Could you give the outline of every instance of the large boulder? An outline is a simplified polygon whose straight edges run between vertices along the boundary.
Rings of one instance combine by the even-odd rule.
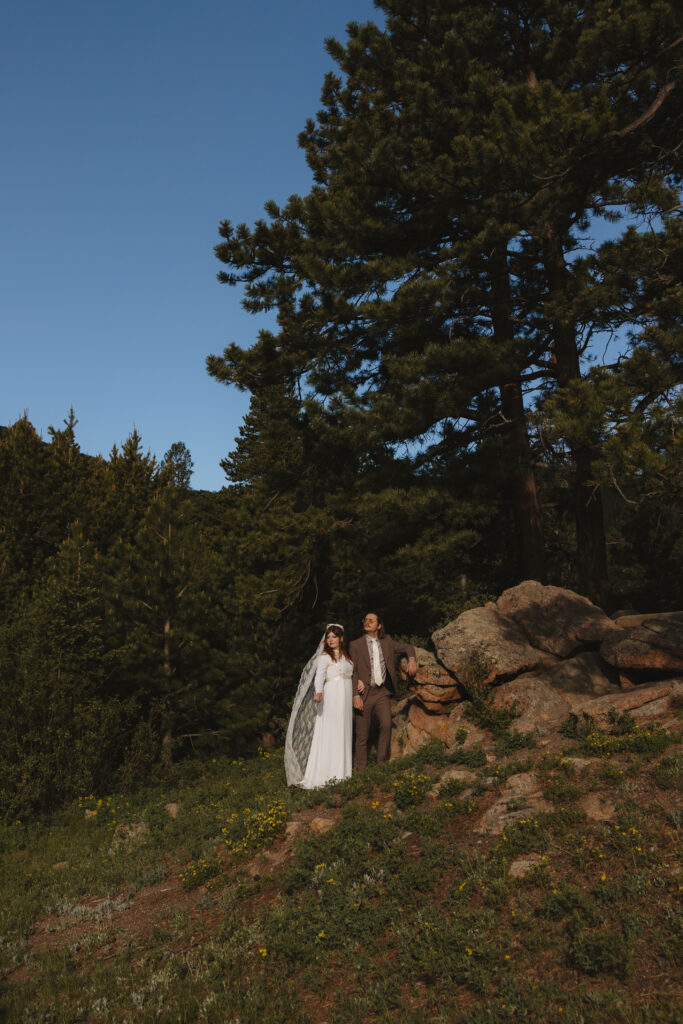
[[[557,729],[568,717],[571,712],[571,706],[559,691],[551,686],[537,671],[500,685],[493,694],[493,706],[497,709],[516,710],[518,717],[513,721],[512,729],[518,732],[532,732],[539,736],[544,736]]]
[[[433,634],[432,639],[439,660],[469,692],[504,679],[509,679],[538,665],[543,660],[543,654],[530,645],[514,622],[500,613],[493,605],[467,610],[455,620]]]
[[[565,659],[582,647],[597,646],[610,634],[618,630],[617,624],[586,598],[569,590],[529,580],[505,591],[497,601],[495,607],[500,614],[512,619],[532,646]]]
[[[613,616],[619,629],[628,629],[642,625],[645,621],[660,620],[670,620],[683,623],[683,610],[676,612],[642,613],[625,612],[625,613]]]
[[[623,624],[631,618],[617,620],[617,630],[604,639],[600,649],[600,654],[603,659],[620,670],[628,670],[669,673],[683,671],[683,618],[680,612],[648,618],[632,617],[642,620],[636,624],[625,628]]]
[[[577,704],[583,704],[598,697],[620,695],[622,691],[620,685],[606,674],[600,657],[592,652],[585,652],[567,660],[548,663],[496,688],[493,697],[494,708],[516,709],[519,717],[514,720],[513,729],[520,732],[532,731],[540,736],[545,736],[559,728]]]
[[[464,691],[456,679],[437,660],[433,654],[421,648],[416,648],[417,673],[413,680],[409,682],[410,689],[427,710],[438,713],[444,714],[448,712],[455,702],[463,699]]]
[[[462,742],[466,730],[465,746],[492,747],[491,733],[477,728],[465,717],[469,706],[466,699],[495,684],[492,696],[494,708],[516,708],[515,731],[535,733],[546,748],[561,743],[559,728],[570,714],[591,716],[599,728],[610,728],[611,711],[630,713],[640,725],[655,723],[665,728],[677,727],[676,711],[683,695],[683,612],[646,615],[626,614],[615,622],[585,598],[570,591],[529,581],[504,592],[496,603],[469,610],[432,636],[436,656],[428,651],[417,649],[418,672],[414,680],[408,680],[410,696],[393,705],[392,757],[413,753],[435,738],[451,749]]]
[[[617,673],[610,667],[594,652],[587,651],[548,667],[543,674],[552,688],[564,694],[582,694],[592,698],[618,692],[622,689],[617,680]]]
[[[678,680],[669,680],[663,683],[658,683],[648,686],[639,686],[634,689],[591,699],[568,696],[572,712],[577,715],[585,714],[591,717],[599,728],[609,727],[611,713],[628,713],[640,724],[656,722],[666,718],[671,706],[672,697],[678,696]]]

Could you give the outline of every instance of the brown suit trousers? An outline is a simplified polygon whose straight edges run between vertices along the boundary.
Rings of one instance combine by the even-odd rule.
[[[365,683],[365,691],[363,695],[364,709],[355,715],[356,733],[354,756],[354,768],[361,771],[367,765],[367,746],[373,714],[379,721],[379,736],[377,754],[378,764],[388,760],[390,755],[392,721],[390,696],[397,692],[396,653],[405,654],[409,657],[415,657],[415,650],[412,645],[396,641],[391,637],[386,635],[379,640],[384,658],[386,670],[385,684],[381,686],[370,686],[372,675],[368,642],[365,636],[352,641],[349,647],[349,654],[353,662],[353,691],[354,697],[358,695],[358,681]]]

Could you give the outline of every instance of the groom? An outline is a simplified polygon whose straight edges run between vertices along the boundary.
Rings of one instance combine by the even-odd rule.
[[[349,654],[353,662],[353,706],[360,713],[356,719],[356,734],[354,764],[356,770],[365,769],[367,762],[367,744],[373,714],[377,717],[379,724],[379,735],[377,761],[381,763],[389,759],[392,723],[390,695],[397,693],[396,653],[408,655],[407,673],[413,677],[417,671],[415,650],[412,645],[399,642],[385,634],[381,617],[376,612],[368,612],[363,619],[364,636],[351,642],[349,646]]]

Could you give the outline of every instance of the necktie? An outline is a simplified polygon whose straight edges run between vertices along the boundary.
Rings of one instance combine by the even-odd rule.
[[[377,640],[371,637],[372,651],[372,660],[373,680],[373,684],[378,686],[383,684],[380,659],[379,644]]]

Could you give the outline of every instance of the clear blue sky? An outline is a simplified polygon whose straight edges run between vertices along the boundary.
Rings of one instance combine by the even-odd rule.
[[[295,140],[307,117],[316,113],[324,73],[333,66],[322,47],[325,36],[344,38],[347,22],[378,19],[371,0],[256,0],[251,5],[233,0],[21,0],[3,5],[0,15],[0,224],[0,337],[2,345],[0,424],[12,423],[25,412],[45,437],[49,424],[60,425],[72,404],[79,422],[76,435],[84,452],[106,454],[137,426],[145,447],[160,456],[178,439],[187,443],[195,463],[193,487],[219,489],[225,481],[219,462],[233,445],[248,399],[207,377],[204,358],[232,341],[251,344],[260,322],[241,311],[239,292],[216,283],[219,264],[212,253],[220,220],[254,222],[268,197],[280,201],[309,189],[310,175]]]

